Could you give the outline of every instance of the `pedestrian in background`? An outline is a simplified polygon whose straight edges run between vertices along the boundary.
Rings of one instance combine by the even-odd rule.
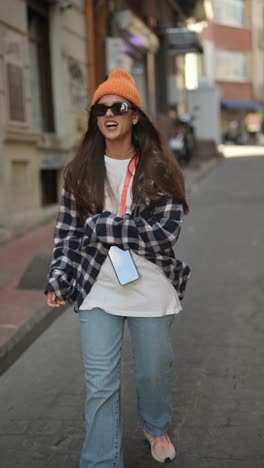
[[[68,300],[79,313],[82,349],[88,395],[85,408],[85,420],[86,434],[81,455],[80,468],[123,468],[122,439],[122,423],[120,409],[120,360],[124,325],[127,320],[132,343],[139,414],[142,421],[144,434],[150,443],[152,455],[155,460],[161,462],[175,457],[175,449],[166,432],[171,419],[170,387],[172,356],[170,329],[176,313],[181,312],[181,304],[189,274],[189,267],[175,257],[173,247],[179,236],[184,215],[188,210],[182,173],[180,167],[168,150],[163,146],[159,133],[141,108],[141,100],[134,80],[130,74],[119,68],[110,74],[108,79],[98,87],[93,96],[87,131],[75,157],[66,167],[65,180],[55,232],[55,242],[46,291],[49,306],[58,307]]]
[[[258,137],[260,133],[261,129],[261,118],[258,114],[256,110],[252,110],[246,115],[245,120],[245,125],[248,136],[248,144],[254,144],[254,145],[258,143]]]

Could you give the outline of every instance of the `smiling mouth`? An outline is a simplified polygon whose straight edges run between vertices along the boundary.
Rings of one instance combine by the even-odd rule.
[[[105,123],[105,127],[109,129],[116,128],[117,128],[118,124],[115,122],[109,122],[111,121]]]

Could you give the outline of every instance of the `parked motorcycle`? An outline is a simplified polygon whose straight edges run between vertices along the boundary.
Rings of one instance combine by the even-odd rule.
[[[192,123],[194,119],[190,114],[184,114],[176,119],[175,122],[170,139],[169,140],[169,145],[171,149],[175,154],[176,157],[180,164],[187,164],[190,162],[194,155],[196,141],[195,136],[195,131]]]

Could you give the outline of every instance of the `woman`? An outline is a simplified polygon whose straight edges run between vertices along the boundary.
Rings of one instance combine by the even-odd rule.
[[[120,362],[124,321],[127,320],[132,342],[139,413],[142,419],[144,435],[150,443],[152,456],[157,461],[162,462],[175,457],[175,450],[166,432],[171,419],[170,386],[172,355],[169,333],[175,314],[181,310],[181,302],[190,270],[188,266],[176,259],[172,249],[179,235],[184,214],[188,211],[182,173],[175,159],[164,149],[158,132],[142,110],[139,94],[133,76],[121,69],[116,69],[110,74],[108,79],[97,88],[93,97],[87,132],[74,159],[66,166],[65,181],[55,235],[55,243],[46,292],[49,307],[59,307],[67,300],[74,304],[75,312],[79,311],[82,348],[88,394],[85,410],[86,435],[81,455],[80,468],[123,468],[122,443],[122,427],[120,409]],[[132,273],[131,277],[123,281],[123,276]]]

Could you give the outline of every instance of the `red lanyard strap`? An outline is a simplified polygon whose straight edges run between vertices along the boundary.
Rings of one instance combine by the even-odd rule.
[[[118,214],[121,216],[126,212],[126,202],[128,190],[130,183],[136,167],[137,160],[137,156],[134,156],[130,161],[128,167],[123,187],[121,197],[120,205]]]

